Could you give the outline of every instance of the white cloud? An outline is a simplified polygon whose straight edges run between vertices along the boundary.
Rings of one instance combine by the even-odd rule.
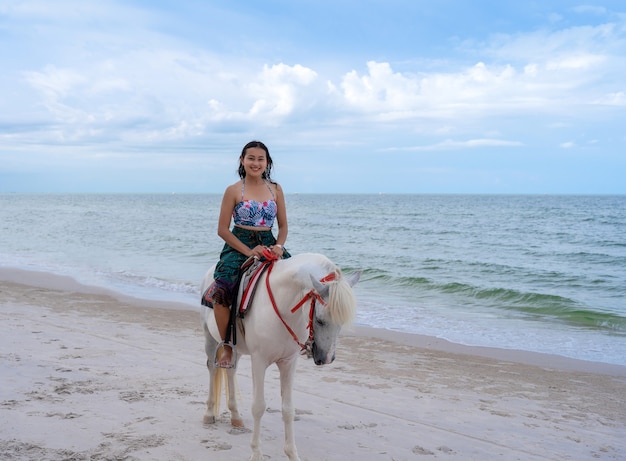
[[[393,72],[390,64],[385,62],[381,63],[371,61],[367,63],[368,74],[361,76],[354,70],[348,73],[342,78],[340,86],[343,91],[342,97],[353,107],[369,111],[383,110],[390,111],[400,111],[409,109],[419,102],[420,94],[420,79],[413,76]]]
[[[626,106],[626,94],[622,91],[618,91],[620,92],[610,93],[602,97],[597,100],[597,104],[612,106]]]
[[[607,9],[605,7],[593,5],[578,5],[571,9],[574,11],[581,14],[588,14],[603,15],[607,13]]]
[[[450,150],[456,150],[477,148],[484,147],[519,147],[523,146],[523,143],[518,141],[510,141],[495,139],[473,139],[462,141],[457,141],[449,139],[435,144],[419,146],[413,146],[402,148],[396,148],[386,149],[389,151],[427,151]]]
[[[541,63],[526,63],[518,70],[510,64],[502,66],[490,66],[482,62],[457,72],[403,73],[394,71],[390,63],[368,62],[367,73],[362,75],[354,70],[345,75],[338,86],[347,106],[354,111],[361,111],[366,114],[378,114],[384,120],[423,117],[444,117],[457,118],[472,114],[479,117],[506,112],[516,112],[526,109],[538,110],[543,107],[552,111],[561,109],[564,113],[570,110],[569,103],[592,104],[596,96],[589,93],[585,86],[587,78],[591,78],[607,60],[603,55],[572,55]],[[586,78],[570,71],[589,71]]]
[[[546,62],[546,70],[550,71],[588,69],[600,66],[607,58],[607,56],[587,54],[583,54],[579,55],[571,55]]]
[[[266,115],[280,118],[289,115],[299,106],[306,105],[304,89],[313,83],[317,77],[317,72],[298,64],[291,66],[282,63],[272,66],[265,65],[259,77],[247,85],[250,96],[256,98],[249,112],[252,117],[257,118]]]
[[[501,34],[493,36],[490,40],[483,45],[483,51],[488,56],[513,63],[548,62],[555,58],[562,59],[569,56],[590,55],[598,54],[603,55],[618,51],[623,47],[620,38],[624,33],[623,24],[615,23],[604,23],[597,25],[586,25],[554,30],[540,29],[524,33]],[[613,46],[619,47],[614,51]]]

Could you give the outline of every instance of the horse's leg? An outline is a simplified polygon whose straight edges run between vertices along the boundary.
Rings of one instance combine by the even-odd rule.
[[[295,409],[293,405],[292,395],[292,391],[298,356],[296,355],[290,358],[278,361],[277,365],[280,372],[280,379],[282,402],[282,415],[284,424],[285,440],[284,452],[290,461],[300,461],[295,442],[295,435],[293,427],[293,423],[295,418]]]
[[[236,369],[237,363],[235,363],[235,367],[228,369],[220,369],[226,371],[228,386],[228,407],[230,411],[231,417],[231,425],[235,427],[243,427],[244,423],[238,409],[237,397],[236,374]],[[238,362],[239,357],[237,357]]]
[[[203,418],[203,424],[214,424],[218,415],[215,413],[219,411],[219,402],[221,390],[222,375],[217,373],[219,371],[213,366],[212,362],[218,343],[211,336],[205,323],[204,325],[205,341],[205,350],[207,357],[207,366],[209,373],[209,393],[207,403],[207,408]]]
[[[260,427],[261,419],[266,410],[266,404],[264,394],[264,382],[266,370],[268,365],[261,361],[252,357],[251,363],[252,367],[253,394],[252,413],[254,419],[253,432],[251,443],[252,454],[249,461],[262,461],[264,460],[260,446]]]

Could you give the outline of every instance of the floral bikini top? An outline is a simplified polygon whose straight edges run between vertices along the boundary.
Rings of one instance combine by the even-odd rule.
[[[277,213],[277,205],[275,199],[274,193],[266,180],[266,184],[272,195],[272,200],[260,202],[253,200],[244,200],[245,180],[242,183],[242,200],[237,204],[233,210],[233,216],[234,224],[239,226],[272,227]]]

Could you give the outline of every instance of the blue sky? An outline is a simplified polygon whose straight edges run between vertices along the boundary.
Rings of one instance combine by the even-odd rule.
[[[626,5],[622,0],[576,1],[355,0],[171,1],[0,0],[0,192],[220,192],[236,179],[237,158],[244,143],[257,138],[267,143],[275,162],[274,177],[288,193],[626,193]]]

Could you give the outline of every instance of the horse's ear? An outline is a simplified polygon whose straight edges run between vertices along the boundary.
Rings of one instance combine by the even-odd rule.
[[[362,271],[360,270],[351,274],[347,277],[347,281],[352,288],[359,280],[362,274]]]
[[[329,291],[329,286],[320,282],[311,274],[309,274],[315,290],[321,297],[325,299],[328,297]]]

